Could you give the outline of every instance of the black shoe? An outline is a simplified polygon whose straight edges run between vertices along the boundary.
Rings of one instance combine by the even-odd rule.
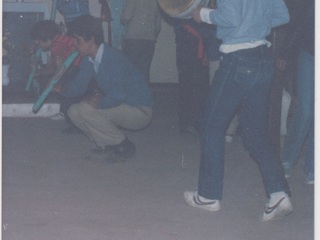
[[[133,156],[135,153],[135,146],[130,140],[126,138],[125,140],[118,144],[117,145],[107,146],[103,148],[102,147],[98,147],[94,149],[91,150],[91,154],[92,153],[96,155],[101,155],[107,158],[107,160],[122,161]]]
[[[104,147],[106,148],[100,147],[99,146],[93,149],[91,149],[91,153],[95,154],[96,155],[104,155],[111,151],[113,148],[113,152],[115,149],[112,147],[108,147],[110,146]]]
[[[63,133],[61,134],[68,135],[78,134],[82,133],[80,129],[74,126],[71,126],[67,127],[61,131]]]
[[[115,157],[121,160],[122,160],[133,157],[136,149],[134,144],[127,138],[119,144],[115,146]]]

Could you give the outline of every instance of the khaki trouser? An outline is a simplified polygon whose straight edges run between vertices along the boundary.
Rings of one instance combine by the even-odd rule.
[[[124,104],[108,109],[96,109],[86,102],[81,102],[70,106],[68,113],[70,118],[75,125],[87,135],[89,139],[95,142],[98,146],[102,147],[119,144],[127,137],[119,128],[122,128],[130,130],[138,130],[147,126],[151,120],[153,111],[151,107],[135,107]]]

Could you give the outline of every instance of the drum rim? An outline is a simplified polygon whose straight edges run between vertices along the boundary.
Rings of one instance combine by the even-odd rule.
[[[191,8],[196,5],[197,6],[203,1],[208,3],[210,1],[206,0],[199,0],[189,1],[189,2],[186,6],[182,6],[179,8],[174,8],[176,9],[170,8],[169,9],[163,4],[165,3],[160,1],[162,0],[158,0],[159,5],[163,10],[164,12],[173,17],[180,17],[186,14],[189,10]]]

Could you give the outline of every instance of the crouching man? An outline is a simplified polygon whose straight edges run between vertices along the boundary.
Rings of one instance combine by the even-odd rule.
[[[105,154],[108,159],[121,159],[131,157],[135,152],[135,146],[127,137],[121,129],[136,130],[142,129],[148,125],[152,118],[152,111],[153,101],[150,90],[146,83],[144,77],[121,52],[110,47],[104,43],[102,25],[100,20],[91,16],[82,16],[73,22],[73,30],[74,36],[77,42],[78,50],[83,59],[80,66],[79,73],[64,89],[54,89],[67,97],[73,97],[81,95],[94,85],[96,90],[94,95],[83,101],[72,105],[69,109],[68,114],[73,123],[88,136],[89,139],[95,142],[98,147],[92,151],[95,153]]]

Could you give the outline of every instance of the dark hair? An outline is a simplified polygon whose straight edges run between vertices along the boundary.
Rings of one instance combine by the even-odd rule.
[[[70,34],[77,35],[84,38],[87,41],[93,38],[95,43],[99,46],[100,44],[104,42],[104,38],[102,26],[102,21],[99,19],[90,15],[84,15],[79,17],[70,23]]]
[[[50,20],[43,20],[38,22],[32,27],[30,35],[32,39],[45,41],[50,40],[52,40],[56,35],[60,33],[59,29],[57,25],[54,21]]]

